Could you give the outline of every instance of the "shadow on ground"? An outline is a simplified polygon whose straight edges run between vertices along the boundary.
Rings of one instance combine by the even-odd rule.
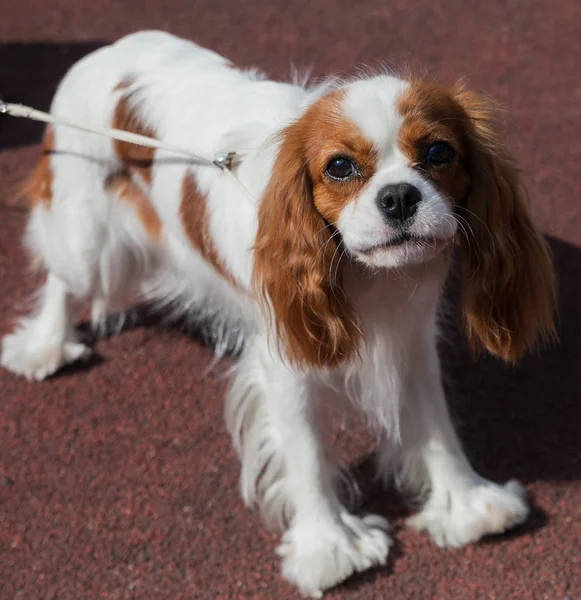
[[[456,418],[470,457],[481,473],[499,480],[517,478],[530,484],[538,480],[560,481],[581,479],[581,249],[549,237],[555,261],[559,282],[559,314],[558,331],[560,339],[557,345],[543,349],[535,356],[529,356],[513,369],[487,356],[477,360],[472,358],[458,330],[454,329],[451,343],[442,346],[442,355],[450,404]],[[507,453],[498,453],[497,446],[510,449]]]
[[[0,52],[2,71],[0,82],[0,98],[10,102],[25,104],[44,111],[49,109],[52,98],[61,79],[72,65],[84,56],[102,46],[106,42],[68,43],[57,43],[44,42],[31,44],[21,43],[10,43],[0,44]],[[38,143],[45,127],[42,123],[0,115],[0,150]]]

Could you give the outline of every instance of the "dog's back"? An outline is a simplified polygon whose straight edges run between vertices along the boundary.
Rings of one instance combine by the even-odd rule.
[[[50,125],[45,132],[44,152],[25,189],[31,209],[25,241],[36,262],[50,274],[45,291],[59,307],[66,297],[91,300],[95,325],[103,323],[108,312],[123,311],[138,299],[164,302],[165,314],[213,321],[219,347],[232,346],[231,331],[241,338],[254,326],[252,301],[239,291],[250,288],[258,197],[266,182],[274,150],[266,141],[297,114],[306,92],[302,87],[268,81],[255,70],[242,70],[215,53],[163,32],[134,33],[83,58],[65,75],[50,106],[52,114],[99,130],[120,129],[155,138],[210,160],[222,151],[243,150],[254,159],[244,161],[235,175],[254,192],[247,198],[227,175],[214,166],[196,162],[168,152],[131,144],[66,126]],[[70,338],[71,357],[58,353],[53,366],[36,368],[46,361],[41,357],[27,365],[32,338],[41,339],[27,319],[19,333],[4,341],[3,364],[30,377],[42,378],[87,350],[75,340],[68,318],[56,319],[48,310],[46,326],[58,340]],[[57,294],[50,281],[59,281]]]
[[[27,246],[46,269],[64,282],[73,296],[93,299],[95,322],[101,321],[107,312],[122,310],[137,297],[167,301],[179,312],[199,312],[200,307],[212,306],[213,319],[219,314],[228,320],[248,320],[236,289],[249,287],[252,259],[250,253],[256,229],[256,201],[243,197],[232,181],[215,167],[200,165],[171,153],[147,148],[63,126],[50,126],[45,133],[45,152],[27,187],[32,210],[27,231]],[[256,70],[243,71],[215,53],[162,32],[140,32],[82,58],[65,76],[52,102],[51,113],[100,129],[116,128],[152,137],[189,149],[193,153],[211,160],[218,152],[243,149],[253,152],[295,114],[306,92],[297,86],[266,81]],[[242,164],[237,175],[254,190],[261,190],[268,168],[260,169],[261,159]],[[268,149],[263,159],[267,166],[272,154]]]

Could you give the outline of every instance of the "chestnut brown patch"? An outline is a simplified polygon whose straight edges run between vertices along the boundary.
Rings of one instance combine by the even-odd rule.
[[[297,124],[297,135],[301,135],[305,142],[303,150],[312,185],[315,207],[328,223],[336,223],[343,208],[359,194],[374,174],[377,167],[377,152],[372,142],[360,130],[357,125],[342,115],[341,106],[345,92],[338,90],[331,93],[313,106]],[[330,160],[336,157],[347,157],[355,163],[359,171],[359,175],[347,181],[335,181],[325,176],[325,170]]]
[[[132,179],[131,175],[127,172],[121,172],[108,177],[105,183],[106,189],[111,192],[116,193],[119,199],[128,203],[135,211],[138,217],[149,236],[155,240],[159,240],[161,237],[163,226],[158,214],[147,196],[139,186]]]
[[[135,210],[137,215],[150,237],[157,240],[161,237],[163,226],[160,218],[143,188],[150,188],[152,177],[152,169],[155,153],[155,149],[142,146],[119,140],[114,140],[114,152],[122,164],[121,171],[109,177],[105,184],[106,188],[118,194],[119,199],[129,203]],[[123,92],[114,111],[112,122],[112,127],[118,129],[145,136],[155,138],[155,131],[143,121],[132,104],[132,94],[127,92],[135,80],[130,75],[121,80],[113,90]],[[136,180],[136,176],[140,178],[140,182]]]
[[[227,268],[217,251],[210,233],[207,210],[206,199],[199,189],[192,173],[186,173],[182,185],[182,195],[180,209],[180,217],[185,231],[193,247],[197,249],[205,260],[210,263],[219,274],[233,285],[239,287],[238,283],[233,275]]]
[[[155,154],[155,149],[142,146],[118,140],[114,140],[114,152],[123,164],[125,169],[131,171],[132,175],[139,174],[147,185],[151,184],[152,175],[151,171]],[[131,94],[121,96],[115,109],[112,121],[112,127],[118,129],[145,136],[155,138],[156,134],[153,128],[145,124],[132,105]],[[131,84],[130,80],[124,80],[116,87],[123,90]]]
[[[454,98],[453,91],[429,82],[418,80],[411,80],[409,89],[399,98],[398,109],[403,119],[398,135],[398,147],[410,161],[410,165],[420,170],[423,176],[430,180],[453,206],[463,202],[468,192],[470,180],[466,165],[467,151],[464,139],[465,133],[466,115]],[[443,142],[451,146],[456,151],[456,157],[451,164],[438,167],[425,164],[425,156],[429,146],[438,142]]]
[[[113,89],[113,91],[123,91],[127,89],[133,84],[134,80],[135,79],[131,76],[125,76]]]
[[[22,194],[27,200],[30,208],[41,205],[48,209],[52,201],[52,189],[53,175],[51,163],[51,156],[54,150],[55,137],[53,128],[49,124],[45,131],[42,147],[42,154],[33,172],[24,185]]]

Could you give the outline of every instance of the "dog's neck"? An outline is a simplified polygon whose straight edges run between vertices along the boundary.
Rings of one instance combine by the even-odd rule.
[[[398,312],[413,311],[415,305],[420,305],[424,311],[434,310],[437,306],[451,263],[450,252],[445,252],[426,263],[389,269],[378,269],[374,270],[351,258],[346,260],[343,269],[344,287],[357,312],[379,314],[394,311]]]

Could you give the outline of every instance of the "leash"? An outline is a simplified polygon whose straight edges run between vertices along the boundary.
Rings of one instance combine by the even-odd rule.
[[[247,189],[233,172],[234,165],[240,162],[245,153],[232,151],[217,154],[212,159],[195,154],[185,148],[165,143],[153,138],[118,129],[104,129],[96,128],[62,117],[58,117],[21,104],[11,103],[5,101],[0,98],[0,114],[6,114],[14,117],[28,119],[56,125],[65,126],[137,145],[166,151],[174,154],[183,156],[202,166],[213,166],[227,174],[251,203],[255,204],[253,197]]]

